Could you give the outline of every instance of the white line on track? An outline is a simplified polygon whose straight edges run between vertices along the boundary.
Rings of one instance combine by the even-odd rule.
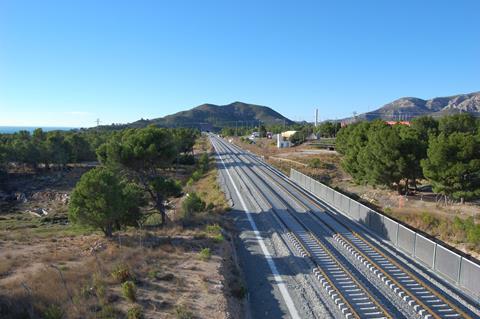
[[[268,251],[263,239],[260,234],[250,212],[247,208],[245,203],[230,173],[227,168],[214,143],[212,143],[213,146],[220,159],[229,178],[240,201],[242,207],[246,214],[252,228],[254,232],[256,240],[258,241],[262,251],[266,259],[270,269],[274,277],[275,282],[279,288],[281,294],[283,298],[288,310],[291,317],[295,319],[301,319],[294,304],[292,299],[282,278],[278,271],[274,261],[271,255]]]

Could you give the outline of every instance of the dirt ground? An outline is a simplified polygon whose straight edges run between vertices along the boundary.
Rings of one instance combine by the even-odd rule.
[[[171,200],[170,223],[164,228],[148,227],[141,229],[130,229],[118,233],[111,239],[106,239],[99,232],[69,224],[67,216],[69,194],[78,179],[89,168],[77,168],[62,172],[49,172],[45,174],[23,174],[17,176],[5,196],[16,196],[1,200],[0,213],[0,318],[120,318],[243,318],[244,288],[234,256],[230,223],[225,214],[229,206],[216,182],[216,171],[214,167],[200,179],[191,185],[185,191],[196,191],[209,206],[208,210],[195,216],[187,225],[177,216],[182,199]],[[125,292],[124,282],[132,282],[135,297]],[[184,181],[192,169],[181,169],[178,177]],[[197,146],[197,151],[209,150],[206,144]],[[41,216],[43,209],[49,213]]]
[[[396,191],[386,188],[355,184],[349,175],[343,171],[340,165],[341,156],[334,151],[316,148],[307,144],[285,149],[277,149],[270,139],[257,139],[255,144],[244,143],[238,139],[234,139],[234,143],[257,154],[262,156],[271,164],[277,167],[288,175],[290,172],[290,168],[294,168],[365,203],[383,212],[446,242],[460,250],[477,258],[480,258],[480,246],[466,243],[463,234],[458,235],[451,227],[454,217],[466,218],[473,217],[477,222],[480,217],[480,206],[477,202],[473,203],[455,204],[444,205],[442,201],[438,201],[436,195],[430,191],[421,191],[406,196],[398,195]],[[431,226],[429,215],[434,217],[435,228]],[[313,166],[311,161],[316,158],[321,161]]]

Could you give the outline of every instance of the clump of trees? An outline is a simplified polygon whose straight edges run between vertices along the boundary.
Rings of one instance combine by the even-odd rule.
[[[94,161],[96,158],[95,150],[100,144],[104,143],[110,134],[91,131],[58,131],[44,132],[40,127],[31,133],[28,131],[22,131],[12,134],[0,134],[0,162],[5,166],[7,162],[27,166],[35,170],[41,165],[47,169],[52,166],[60,168],[64,168],[67,163],[76,163],[86,161]]]
[[[166,223],[166,199],[171,196],[178,196],[181,192],[181,187],[179,183],[170,177],[171,171],[179,157],[193,153],[193,146],[198,135],[198,131],[190,129],[169,129],[151,126],[141,129],[127,129],[113,133],[106,142],[96,149],[101,166],[90,173],[83,176],[73,192],[69,210],[69,215],[72,221],[90,225],[101,229],[107,236],[111,236],[112,231],[128,226],[140,225],[149,214],[139,214],[140,208],[148,202],[153,203],[154,210],[161,214],[162,225]],[[123,209],[117,206],[123,204]]]
[[[359,183],[396,187],[399,193],[407,191],[409,186],[416,187],[418,180],[425,178],[431,183],[434,191],[445,196],[445,201],[449,198],[464,200],[480,197],[480,121],[467,113],[443,117],[439,121],[429,117],[421,117],[412,121],[411,126],[401,125],[389,125],[382,121],[362,122],[350,125],[341,129],[337,135],[336,144],[338,152],[342,154],[342,167]]]

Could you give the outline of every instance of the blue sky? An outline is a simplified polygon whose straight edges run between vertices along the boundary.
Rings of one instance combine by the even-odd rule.
[[[0,0],[0,125],[65,126],[92,126],[98,117],[106,124],[135,121],[140,118],[155,118],[206,103],[224,104],[240,101],[270,106],[292,119],[312,120],[314,109],[318,106],[321,119],[350,116],[353,111],[366,112],[402,96],[427,98],[480,91],[480,30],[478,17],[480,1],[384,1],[319,1],[229,1],[192,0],[152,1],[93,0],[47,1]]]

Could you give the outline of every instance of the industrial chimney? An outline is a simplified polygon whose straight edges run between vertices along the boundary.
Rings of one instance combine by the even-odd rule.
[[[318,109],[316,109],[315,112],[315,127],[319,126],[318,125]]]

